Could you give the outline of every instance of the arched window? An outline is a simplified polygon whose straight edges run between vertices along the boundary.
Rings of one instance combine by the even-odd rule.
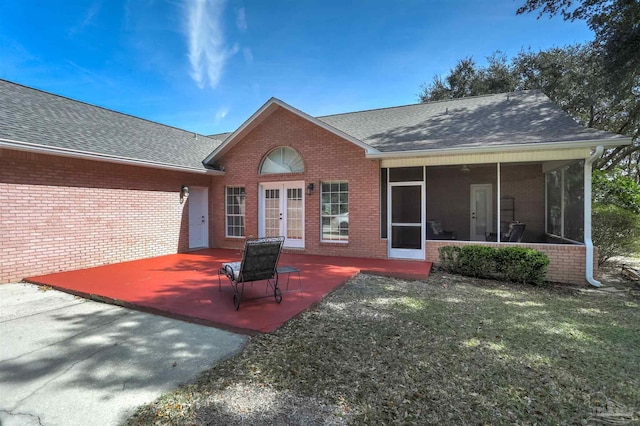
[[[270,152],[263,161],[260,167],[260,174],[289,173],[304,172],[304,165],[301,156],[293,149],[289,147],[279,147]]]

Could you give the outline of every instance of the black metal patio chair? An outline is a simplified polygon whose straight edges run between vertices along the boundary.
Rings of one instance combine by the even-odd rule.
[[[278,285],[278,279],[277,266],[282,247],[284,241],[284,237],[269,237],[265,238],[246,239],[242,260],[238,262],[223,263],[222,268],[218,271],[219,291],[221,288],[220,275],[226,275],[230,282],[234,290],[233,300],[235,309],[238,310],[244,293],[244,287],[245,283],[251,283],[257,281],[267,281],[267,286],[272,288],[274,297],[277,303],[282,302],[282,293]]]
[[[509,230],[505,236],[503,237],[503,241],[512,242],[521,242],[524,235],[524,231],[526,227],[526,224],[518,222],[514,222],[509,225]]]

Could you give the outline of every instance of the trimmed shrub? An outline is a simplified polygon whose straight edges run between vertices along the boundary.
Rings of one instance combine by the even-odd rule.
[[[520,247],[504,247],[497,250],[495,260],[497,267],[496,271],[504,280],[523,283],[542,284],[545,279],[549,262],[548,256],[541,252],[531,249]]]
[[[549,261],[547,255],[538,251],[521,247],[504,247],[496,248],[478,245],[467,245],[462,247],[456,246],[444,246],[439,248],[440,267],[449,272],[479,278],[492,278],[523,283],[540,284],[545,280]]]
[[[608,204],[604,205],[600,204],[596,204],[593,209],[592,214],[592,238],[594,243],[598,248],[598,264],[601,265],[614,256],[624,256],[636,253],[640,250],[640,216],[631,211],[615,205]]]
[[[458,271],[457,273],[468,276],[479,278],[488,278],[493,277],[496,268],[495,263],[495,249],[491,247],[478,245],[466,245],[462,247],[457,259]]]
[[[455,246],[443,246],[438,249],[439,253],[440,267],[446,271],[453,273],[457,273],[457,265],[458,257],[461,251],[461,247]]]

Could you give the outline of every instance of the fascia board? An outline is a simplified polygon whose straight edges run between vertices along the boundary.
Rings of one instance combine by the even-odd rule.
[[[466,147],[433,149],[369,153],[365,154],[367,158],[375,159],[434,156],[467,154],[482,153],[493,153],[509,151],[531,151],[578,148],[594,148],[598,146],[609,147],[613,147],[623,145],[629,145],[633,142],[631,138],[612,138],[612,139],[577,141],[563,141],[543,143],[527,144],[518,144],[484,147]]]
[[[154,162],[110,155],[90,152],[73,150],[64,148],[54,147],[0,138],[0,148],[26,152],[51,155],[55,156],[105,162],[110,163],[134,166],[191,173],[214,175],[223,175],[226,173],[216,170],[193,168],[165,163]]]
[[[338,136],[348,141],[365,150],[366,154],[374,154],[380,152],[371,146],[343,132],[338,129],[311,116],[299,110],[276,98],[271,98],[235,131],[224,140],[221,145],[216,148],[210,155],[206,157],[203,163],[206,164],[217,158],[233,146],[236,141],[243,133],[249,127],[263,114],[272,106],[276,105]]]

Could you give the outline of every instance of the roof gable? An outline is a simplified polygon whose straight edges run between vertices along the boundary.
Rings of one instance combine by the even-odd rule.
[[[367,154],[371,154],[378,153],[378,150],[356,138],[340,130],[297,109],[276,98],[271,98],[234,132],[228,135],[226,139],[210,154],[204,160],[205,164],[211,165],[226,152],[238,143],[244,137],[260,124],[276,110],[282,108],[334,134],[364,149]]]

